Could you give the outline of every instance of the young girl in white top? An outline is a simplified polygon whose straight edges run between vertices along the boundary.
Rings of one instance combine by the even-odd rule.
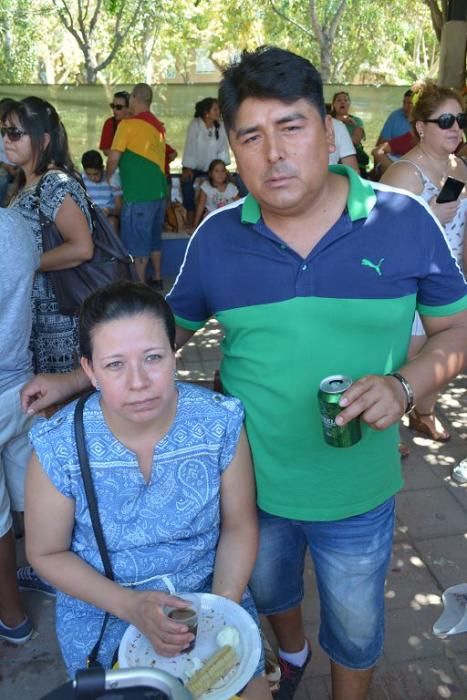
[[[239,192],[237,187],[229,181],[229,174],[226,168],[224,161],[220,159],[215,159],[211,161],[208,170],[208,179],[201,184],[195,217],[194,226],[197,227],[204,216],[209,213],[239,198]]]

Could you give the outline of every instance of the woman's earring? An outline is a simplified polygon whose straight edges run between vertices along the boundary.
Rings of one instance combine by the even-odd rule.
[[[420,132],[419,135],[420,139],[423,139],[424,137],[424,132]]]
[[[100,391],[101,388],[98,382],[96,380],[95,387],[96,391]]]

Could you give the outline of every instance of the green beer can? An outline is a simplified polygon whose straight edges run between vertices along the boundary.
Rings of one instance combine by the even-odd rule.
[[[320,384],[318,396],[322,426],[325,440],[329,445],[340,448],[349,447],[357,443],[361,438],[361,429],[359,417],[354,419],[344,426],[338,426],[335,422],[335,418],[343,409],[339,406],[339,402],[342,395],[352,384],[352,378],[342,375],[332,375],[323,379]]]

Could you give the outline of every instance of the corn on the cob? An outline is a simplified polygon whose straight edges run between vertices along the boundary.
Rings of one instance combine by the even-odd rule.
[[[228,673],[238,661],[235,650],[230,645],[225,645],[208,659],[201,669],[199,669],[187,683],[186,686],[195,698],[199,698],[204,693],[213,687],[215,683]]]

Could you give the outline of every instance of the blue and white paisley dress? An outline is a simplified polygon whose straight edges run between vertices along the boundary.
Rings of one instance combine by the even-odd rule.
[[[43,372],[54,373],[71,371],[77,366],[78,356],[78,328],[77,317],[60,314],[55,294],[49,275],[41,272],[36,272],[32,294],[32,330],[30,347],[33,355],[33,368],[35,373]],[[62,171],[51,170],[44,177],[41,187],[40,205],[35,194],[37,184],[24,188],[9,205],[20,211],[30,227],[32,236],[34,237],[39,254],[43,254],[42,233],[39,216],[39,208],[48,219],[54,222],[66,195],[70,195],[86,217],[91,231],[91,219],[84,191],[78,181]]]
[[[243,407],[238,399],[223,396],[189,384],[177,384],[178,396],[176,415],[170,430],[155,447],[151,479],[146,483],[134,454],[117,440],[105,422],[99,402],[100,393],[93,394],[86,403],[84,414],[86,442],[102,525],[116,581],[137,590],[157,590],[170,592],[170,583],[176,591],[210,591],[220,524],[220,491],[222,474],[234,457],[244,417]],[[73,428],[74,401],[49,420],[38,422],[31,431],[31,441],[46,474],[60,493],[75,501],[75,523],[70,550],[103,574],[103,568],[94,536],[79,466]],[[77,669],[84,667],[88,655],[98,638],[104,617],[103,611],[61,592],[57,592],[56,613],[57,635],[68,673],[73,677]],[[99,655],[102,664],[107,668],[127,626],[126,622],[110,617]],[[251,596],[247,591],[241,604],[258,620]],[[265,667],[262,659],[258,671]]]

